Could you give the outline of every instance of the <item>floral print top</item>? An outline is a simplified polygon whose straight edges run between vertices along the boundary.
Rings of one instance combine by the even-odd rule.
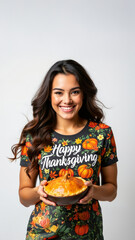
[[[99,177],[101,168],[115,163],[119,160],[117,158],[115,141],[111,127],[103,123],[99,123],[88,121],[86,125],[79,133],[72,135],[62,135],[54,131],[52,133],[53,146],[46,146],[41,151],[38,157],[39,171],[40,182],[45,179],[48,181],[63,175],[67,172],[72,176],[79,176],[88,181],[91,180],[95,184],[100,185]],[[52,206],[46,205],[42,202],[37,203],[30,217],[28,225],[26,239],[51,239],[55,237],[65,240],[72,239],[103,240],[102,215],[100,205],[97,200],[93,199],[89,204],[77,204],[65,206]],[[26,138],[26,143],[22,150],[20,166],[27,166],[31,163],[26,152],[32,144],[32,137],[28,134]]]

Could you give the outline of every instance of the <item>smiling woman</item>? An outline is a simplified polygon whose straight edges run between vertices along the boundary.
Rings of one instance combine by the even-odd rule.
[[[99,201],[111,201],[116,197],[117,191],[117,160],[116,147],[113,133],[110,127],[102,122],[104,115],[102,109],[98,106],[96,97],[97,89],[91,78],[80,64],[73,60],[63,60],[54,64],[47,73],[43,81],[32,102],[33,110],[33,119],[24,128],[21,134],[19,143],[12,147],[14,155],[13,161],[16,159],[20,149],[21,150],[19,198],[22,204],[27,207],[31,205],[36,205],[30,217],[28,224],[26,238],[28,240],[49,239],[66,240],[71,239],[96,240],[103,240],[102,212]],[[64,174],[84,179],[84,184],[89,187],[85,196],[73,205],[69,204],[68,206],[59,206],[54,202],[49,200],[44,190],[44,186],[48,184],[49,181],[58,177],[64,176]],[[40,185],[36,187],[36,181],[39,174]],[[102,181],[100,185],[99,177],[100,173]]]
[[[51,99],[51,103],[52,107],[56,113],[57,115],[57,121],[60,121],[60,118],[69,120],[73,119],[73,118],[77,120],[78,118],[78,113],[82,106],[83,102],[83,94],[78,82],[73,74],[57,74],[54,78],[52,85]]]

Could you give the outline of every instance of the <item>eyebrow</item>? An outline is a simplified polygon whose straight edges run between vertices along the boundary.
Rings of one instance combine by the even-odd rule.
[[[51,90],[56,90],[65,91],[63,89],[59,88],[55,88]],[[75,88],[71,88],[70,90],[80,89],[80,87],[73,87]]]

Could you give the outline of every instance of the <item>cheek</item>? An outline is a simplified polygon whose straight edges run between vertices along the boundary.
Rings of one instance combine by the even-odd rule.
[[[76,103],[77,103],[81,105],[83,104],[83,96],[82,95],[80,96],[76,99]]]
[[[57,96],[53,95],[51,97],[51,104],[54,105],[58,104],[60,101],[60,100]]]

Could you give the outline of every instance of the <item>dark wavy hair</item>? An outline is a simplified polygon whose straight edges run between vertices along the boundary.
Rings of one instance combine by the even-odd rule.
[[[83,100],[83,104],[79,112],[79,116],[84,119],[91,119],[92,121],[99,122],[104,119],[104,114],[102,108],[97,104],[102,102],[99,102],[96,97],[97,89],[94,83],[84,68],[77,62],[73,60],[63,60],[57,62],[50,68],[45,77],[40,87],[36,93],[33,99],[31,104],[33,108],[33,119],[26,124],[23,129],[20,138],[19,143],[12,146],[12,151],[15,157],[10,160],[14,160],[20,157],[20,153],[22,148],[25,144],[26,140],[26,135],[29,133],[32,137],[32,145],[28,151],[28,156],[31,162],[31,164],[27,167],[26,172],[29,176],[29,171],[35,168],[38,168],[38,155],[43,147],[46,145],[52,145],[51,133],[55,127],[56,119],[56,114],[51,105],[51,93],[52,83],[55,76],[60,73],[67,75],[68,74],[73,74],[76,78],[79,84],[84,96]]]

